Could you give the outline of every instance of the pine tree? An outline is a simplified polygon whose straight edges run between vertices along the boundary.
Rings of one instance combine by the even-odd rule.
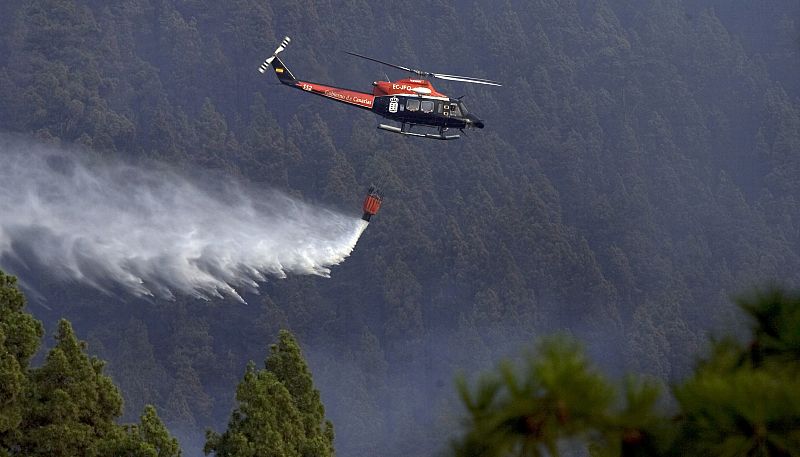
[[[469,413],[469,431],[461,442],[456,443],[456,456],[497,456],[514,455],[525,456],[558,455],[559,445],[564,439],[588,439],[604,426],[613,391],[607,382],[589,363],[576,343],[565,338],[547,339],[539,346],[539,358],[532,357],[527,360],[521,378],[510,363],[502,364],[499,375],[486,377],[479,384],[475,393],[471,393],[463,379],[459,384],[462,399]]]
[[[29,361],[38,348],[43,331],[42,324],[31,315],[24,312],[25,298],[18,288],[16,278],[0,272],[0,456],[18,440],[23,413],[23,395],[28,383],[27,374]]]
[[[203,104],[198,118],[195,122],[195,129],[197,133],[198,147],[196,151],[197,159],[210,166],[221,166],[221,158],[225,157],[228,150],[227,147],[230,136],[227,124],[223,115],[217,111],[214,105],[210,99],[206,98]]]
[[[301,457],[300,446],[303,440],[303,426],[301,417],[288,390],[279,382],[274,374],[265,370],[257,370],[252,362],[247,367],[243,380],[237,388],[236,397],[238,406],[233,412],[226,431],[221,435],[210,431],[206,432],[205,454],[213,453],[218,457],[252,457],[259,456],[282,457]]]
[[[627,378],[620,401],[614,404],[610,384],[590,367],[577,346],[568,340],[546,340],[536,358],[529,359],[521,379],[508,363],[501,366],[499,375],[486,376],[473,392],[462,380],[460,387],[463,401],[469,414],[466,433],[455,445],[455,456],[524,456],[557,455],[565,445],[586,445],[594,456],[682,456],[686,455],[763,456],[800,456],[800,358],[800,296],[774,290],[740,301],[740,306],[752,318],[752,339],[746,346],[731,338],[714,341],[711,346],[711,355],[702,361],[691,378],[673,389],[679,411],[674,416],[658,410],[659,390],[657,383]]]
[[[800,456],[800,379],[800,295],[791,295],[776,289],[740,301],[738,305],[748,313],[752,321],[752,341],[744,347],[732,339],[724,339],[715,343],[710,357],[702,362],[693,377],[676,389],[675,394],[681,408],[680,435],[674,446],[675,454],[763,456]]]
[[[147,404],[141,417],[138,429],[139,435],[143,442],[151,446],[156,452],[156,457],[179,457],[181,454],[177,439],[171,436],[157,414],[155,407]]]
[[[86,344],[77,339],[70,323],[64,319],[59,322],[55,346],[49,351],[43,366],[30,370],[28,364],[39,345],[43,331],[41,323],[23,310],[26,299],[17,287],[15,278],[0,272],[0,456],[17,455],[31,456],[103,456],[180,457],[177,440],[171,437],[151,405],[146,407],[139,425],[119,425],[115,423],[122,411],[122,396],[108,375],[103,374],[104,361],[86,354]]]
[[[333,456],[333,425],[324,419],[324,410],[318,391],[314,388],[311,374],[295,339],[289,331],[281,330],[278,343],[270,346],[270,354],[265,363],[267,369],[257,370],[252,362],[247,366],[244,377],[237,389],[236,398],[238,405],[232,414],[226,431],[222,435],[208,430],[206,437],[205,454],[213,453],[219,457],[271,456],[278,457],[320,457]]]
[[[279,342],[270,347],[270,354],[265,363],[266,369],[274,374],[279,381],[286,387],[291,396],[298,411],[301,415],[305,434],[305,441],[301,447],[302,455],[308,457],[320,457],[333,455],[333,424],[325,419],[325,414],[318,390],[314,388],[311,373],[302,355],[299,345],[291,333],[287,330],[281,330],[279,334]]]
[[[107,440],[98,454],[131,457],[181,457],[181,451],[177,439],[171,436],[158,416],[155,408],[151,405],[146,405],[139,424],[123,426],[114,440]]]
[[[61,319],[56,336],[57,344],[49,353],[44,364],[31,372],[31,387],[22,427],[24,435],[20,443],[24,455],[35,456],[58,456],[95,455],[98,450],[108,445],[103,441],[113,439],[117,427],[113,420],[122,412],[122,398],[119,391],[108,376],[103,373],[103,361],[85,354],[86,344],[78,341],[69,322]]]
[[[180,455],[176,440],[172,438],[158,418],[152,405],[146,408],[139,426],[120,426],[114,422],[122,414],[122,398],[119,390],[108,376],[103,373],[104,362],[86,354],[86,344],[77,339],[70,323],[65,320],[60,320],[56,336],[57,344],[51,350],[42,366],[31,371],[29,392],[21,428],[19,447],[22,454],[28,456],[74,456],[135,455],[159,457],[171,457]]]

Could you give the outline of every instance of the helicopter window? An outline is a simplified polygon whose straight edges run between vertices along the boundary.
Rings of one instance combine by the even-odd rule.
[[[425,113],[429,113],[433,112],[434,106],[434,102],[432,101],[427,100],[421,102],[421,111]]]
[[[461,116],[460,111],[457,104],[450,104],[450,112],[452,116]]]
[[[420,106],[420,101],[416,99],[410,99],[406,101],[406,109],[409,111],[418,111]]]

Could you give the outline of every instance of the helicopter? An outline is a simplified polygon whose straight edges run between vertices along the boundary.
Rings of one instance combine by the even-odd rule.
[[[375,62],[412,73],[413,77],[392,81],[376,81],[372,83],[373,89],[371,94],[297,79],[278,56],[290,44],[291,40],[287,35],[281,42],[275,52],[262,63],[258,70],[263,74],[272,66],[278,79],[282,84],[336,101],[370,111],[380,116],[400,123],[400,127],[380,123],[377,128],[382,130],[409,136],[441,140],[454,140],[461,137],[457,134],[445,134],[449,129],[458,129],[463,133],[465,128],[484,128],[484,121],[468,111],[460,97],[452,98],[435,90],[428,78],[432,78],[493,86],[502,86],[497,82],[486,79],[427,72],[389,63],[353,52],[345,51],[350,55]],[[438,129],[438,134],[411,132],[415,125]]]

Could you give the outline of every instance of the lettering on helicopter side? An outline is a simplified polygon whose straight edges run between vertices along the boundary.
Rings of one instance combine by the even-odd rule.
[[[395,90],[400,90],[413,91],[415,87],[415,86],[410,85],[406,84],[392,84],[392,89]]]
[[[399,101],[397,97],[391,97],[389,101],[388,110],[391,113],[397,113],[398,109],[398,101]]]
[[[371,107],[373,102],[371,99],[362,97],[355,95],[351,95],[342,93],[335,90],[327,90],[321,93],[324,96],[335,99],[345,102],[349,103],[356,104],[366,107]]]

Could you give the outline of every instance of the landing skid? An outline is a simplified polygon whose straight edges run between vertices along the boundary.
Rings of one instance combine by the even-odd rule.
[[[379,129],[403,135],[432,139],[443,140],[452,140],[459,139],[461,135],[444,135],[444,128],[439,128],[439,134],[429,134],[417,133],[409,131],[404,123],[402,128],[383,124],[380,124],[376,127]]]

